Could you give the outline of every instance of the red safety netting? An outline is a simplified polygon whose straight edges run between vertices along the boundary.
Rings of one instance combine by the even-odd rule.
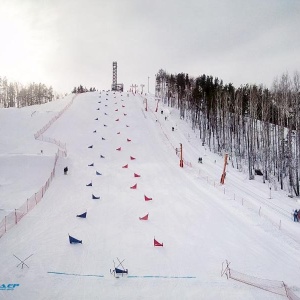
[[[223,272],[222,270],[222,275],[226,274],[227,278],[227,279],[231,279],[250,285],[264,290],[272,293],[284,296],[291,300],[300,300],[300,298],[294,294],[288,286],[282,281],[272,280],[260,278],[238,272],[234,270],[232,270],[229,266],[230,262],[229,264],[226,260],[227,266]]]
[[[55,169],[59,155],[59,150],[55,156],[55,157],[53,169],[49,177],[44,185],[33,195],[29,198],[18,208],[4,217],[0,222],[0,237],[16,224],[29,212],[41,201],[55,175]]]

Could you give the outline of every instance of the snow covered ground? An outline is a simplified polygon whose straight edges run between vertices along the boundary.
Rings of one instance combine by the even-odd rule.
[[[20,221],[0,238],[0,299],[204,299],[285,299],[282,296],[221,276],[222,262],[228,260],[233,270],[261,279],[284,281],[296,295],[300,296],[300,224],[292,221],[291,212],[300,205],[296,198],[289,198],[285,192],[271,190],[259,178],[249,182],[247,173],[236,171],[229,162],[224,187],[219,184],[225,157],[211,153],[201,142],[197,131],[193,131],[185,121],[180,119],[177,111],[159,104],[155,113],[157,102],[153,96],[147,96],[147,112],[144,96],[103,91],[78,95],[70,106],[43,135],[67,143],[68,158],[59,158],[56,168],[56,175],[41,202]],[[52,171],[57,145],[36,140],[32,136],[64,108],[73,99],[71,95],[62,100],[38,106],[33,106],[20,109],[0,109],[0,221],[9,213],[20,206],[45,183]],[[110,272],[118,258],[129,271],[129,275],[116,279]],[[179,167],[179,159],[175,152],[182,142],[184,159],[190,166]],[[68,234],[82,241],[82,244],[70,244]],[[153,247],[154,236],[164,247]],[[23,260],[29,256],[22,269],[16,256]],[[87,211],[87,219],[82,219],[75,216]],[[149,213],[149,220],[143,221],[138,219]],[[68,176],[62,173],[65,166],[69,168]],[[8,284],[18,284],[11,290],[7,290]],[[203,164],[198,164],[199,156],[203,157]],[[145,195],[153,200],[145,201]],[[93,200],[92,195],[101,197]]]

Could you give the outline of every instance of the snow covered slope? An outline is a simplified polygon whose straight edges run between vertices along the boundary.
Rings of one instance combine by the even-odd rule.
[[[247,181],[246,175],[228,167],[225,186],[220,186],[219,181],[223,166],[223,157],[210,153],[186,123],[178,117],[176,110],[159,106],[155,113],[157,103],[154,97],[147,96],[147,112],[145,106],[144,96],[103,91],[78,95],[72,104],[44,134],[67,144],[68,158],[59,158],[56,170],[56,176],[41,202],[16,225],[0,238],[0,285],[20,284],[10,291],[0,289],[0,299],[282,299],[283,297],[221,276],[222,263],[227,259],[233,269],[255,277],[285,282],[296,294],[300,295],[300,224],[292,222],[290,212],[300,204],[278,192],[273,192],[272,199],[268,199],[270,189],[258,181]],[[40,129],[71,100],[71,95],[64,100],[43,105],[16,110],[0,110],[1,139],[0,202],[2,216],[21,205],[46,179],[53,165],[53,158],[58,146],[34,140],[33,134]],[[117,279],[109,273],[119,258],[130,275]],[[179,147],[182,142],[184,158],[190,164],[181,169],[174,149]],[[14,255],[23,260],[32,254],[25,262],[30,268],[18,266],[19,262]],[[70,244],[68,234],[82,241],[82,244]],[[82,219],[75,216],[87,211],[87,219]],[[164,247],[153,247],[154,237]],[[145,221],[138,219],[149,213],[149,219]],[[69,168],[68,176],[62,173],[65,166]],[[197,164],[198,156],[203,157],[203,164]],[[153,199],[145,202],[145,196]],[[92,200],[93,195],[101,198]]]

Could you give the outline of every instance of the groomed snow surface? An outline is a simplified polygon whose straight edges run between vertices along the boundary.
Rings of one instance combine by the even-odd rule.
[[[177,110],[165,107],[160,101],[156,112],[157,99],[147,94],[147,110],[144,96],[125,93],[102,92],[79,94],[71,105],[43,135],[67,143],[68,158],[59,158],[56,168],[56,175],[44,197],[23,219],[0,238],[0,299],[73,299],[251,299],[283,299],[285,297],[221,276],[222,262],[229,260],[231,269],[257,278],[284,281],[296,295],[300,296],[300,223],[293,223],[291,212],[300,205],[296,198],[289,198],[285,192],[272,190],[257,177],[249,182],[246,170],[241,172],[235,169],[229,161],[224,187],[219,184],[225,157],[210,152],[206,145],[202,146],[197,129],[193,131],[187,122],[180,119]],[[0,109],[0,221],[13,210],[19,207],[43,185],[49,177],[54,164],[54,157],[58,147],[53,144],[35,140],[33,136],[71,101],[73,94],[63,99],[47,104],[19,109]],[[117,279],[109,272],[120,259],[129,274]],[[184,168],[179,168],[179,160],[174,148],[179,148],[183,144]],[[82,241],[82,244],[70,244],[68,234]],[[19,284],[12,290],[3,289],[9,284]],[[154,237],[164,247],[154,247]],[[87,211],[87,219],[75,217]],[[69,169],[68,175],[63,175],[63,169],[67,165]],[[23,266],[15,256],[23,260],[30,256]],[[149,214],[148,220],[140,220],[145,214]],[[203,163],[198,165],[198,157],[203,157]],[[145,196],[153,199],[145,202]],[[92,200],[93,195],[101,198]]]

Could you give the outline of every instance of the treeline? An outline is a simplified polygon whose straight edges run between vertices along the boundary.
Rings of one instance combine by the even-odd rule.
[[[25,86],[17,82],[8,82],[7,77],[0,77],[0,107],[6,108],[11,107],[18,107],[18,108],[31,105],[40,104],[52,101],[54,98],[58,98],[60,96],[54,94],[52,87],[48,87],[44,84],[40,83],[31,83]]]
[[[204,75],[194,78],[184,73],[170,74],[160,69],[156,76],[156,96],[169,106],[179,108],[180,117],[190,121],[194,130],[198,130],[202,144],[207,146],[211,151],[221,154],[228,153],[232,166],[240,170],[247,168],[250,180],[257,174],[263,173],[263,181],[276,188],[279,183],[281,189],[287,190],[291,196],[299,196],[300,146],[300,76],[297,71],[291,78],[288,74],[283,74],[279,79],[275,79],[270,89],[260,85],[251,85],[247,84],[236,88],[231,84],[226,84],[216,77]]]
[[[82,85],[77,86],[79,87],[74,87],[74,90],[73,88],[72,93],[79,93],[92,92],[96,91],[95,87],[90,87],[92,88],[88,89],[87,88],[82,86]]]

